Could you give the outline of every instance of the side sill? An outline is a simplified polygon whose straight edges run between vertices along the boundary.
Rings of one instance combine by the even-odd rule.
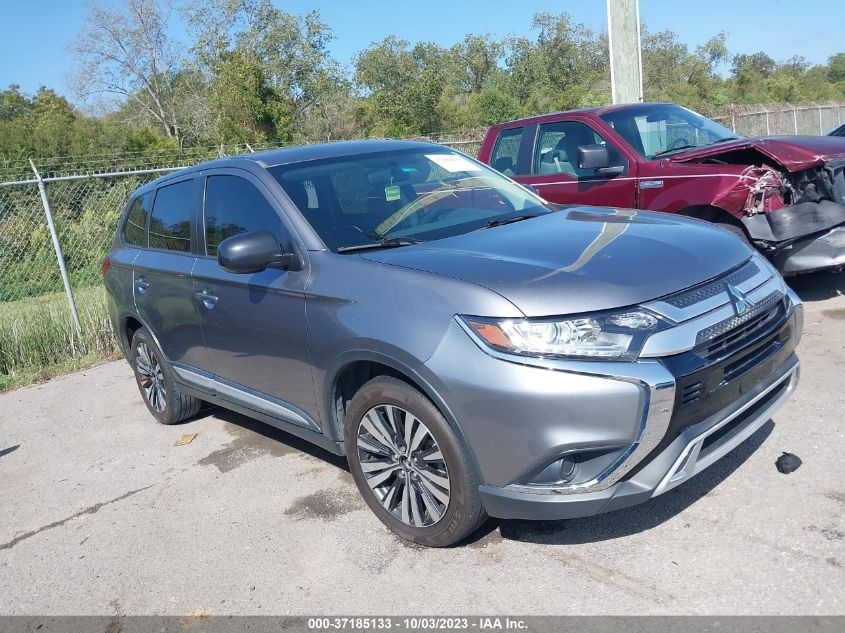
[[[177,364],[171,364],[177,381],[185,392],[201,399],[255,418],[280,429],[308,440],[336,454],[343,454],[339,444],[322,433],[320,425],[306,413],[293,405],[239,385],[198,369]]]
[[[198,388],[181,381],[177,376],[177,381],[181,390],[185,393],[205,401],[236,412],[264,423],[285,432],[305,440],[335,455],[341,456],[345,455],[342,445],[319,432],[315,432],[272,416]]]

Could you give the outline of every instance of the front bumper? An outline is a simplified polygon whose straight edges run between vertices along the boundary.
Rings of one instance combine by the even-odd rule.
[[[774,265],[785,275],[813,272],[818,270],[839,268],[845,265],[845,226],[838,226],[824,233],[797,240],[776,252],[772,260]]]
[[[487,485],[481,487],[482,502],[489,515],[503,519],[515,518],[545,520],[584,517],[632,506],[657,496],[686,481],[717,461],[744,441],[765,424],[793,391],[799,378],[799,361],[793,353],[787,362],[765,382],[761,384],[738,401],[681,432],[672,443],[631,477],[600,491],[571,494],[535,494]]]
[[[803,308],[799,299],[761,257],[757,255],[722,277],[674,296],[650,302],[644,306],[678,324],[649,337],[637,362],[585,361],[507,356],[488,349],[455,321],[433,356],[425,364],[430,384],[446,403],[446,413],[475,459],[483,482],[481,491],[487,512],[496,517],[549,519],[590,515],[641,502],[681,483],[718,459],[763,425],[796,385],[798,362],[794,352],[802,327]],[[568,454],[577,461],[577,475],[565,483],[548,478]],[[751,307],[739,317],[726,298],[725,283],[744,293]]]
[[[744,217],[742,221],[751,240],[757,244],[769,255],[774,266],[785,276],[845,266],[845,205],[826,200],[818,202],[804,202],[768,213]]]

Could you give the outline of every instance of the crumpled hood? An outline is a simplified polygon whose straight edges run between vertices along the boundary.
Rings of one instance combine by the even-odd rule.
[[[845,138],[826,136],[776,136],[772,137],[739,139],[705,147],[700,149],[685,151],[670,157],[672,162],[695,162],[740,150],[753,149],[772,161],[780,165],[789,171],[798,171],[810,168],[835,159],[845,159]]]
[[[561,315],[626,307],[673,293],[715,277],[740,264],[752,255],[751,249],[729,233],[704,222],[663,213],[593,207],[571,207],[548,215],[427,243],[361,254],[368,260],[448,276],[483,286],[498,293],[510,301],[527,316]]]

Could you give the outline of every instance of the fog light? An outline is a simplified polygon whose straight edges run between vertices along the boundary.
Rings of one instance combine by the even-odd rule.
[[[573,455],[568,455],[561,459],[560,462],[559,477],[561,482],[568,482],[572,480],[575,474],[577,466],[577,458]]]

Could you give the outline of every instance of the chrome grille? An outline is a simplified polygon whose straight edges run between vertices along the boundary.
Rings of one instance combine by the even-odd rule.
[[[764,327],[776,317],[778,310],[778,303],[784,298],[784,294],[777,289],[755,304],[753,308],[744,314],[731,317],[699,331],[696,338],[696,346],[709,342],[707,353],[709,355],[717,352],[721,349],[730,347],[735,343],[745,339]]]
[[[726,276],[663,300],[668,304],[681,309],[689,307],[719,294],[725,292],[725,284],[737,285],[755,276],[760,270],[757,264],[753,261],[749,261],[738,269]]]

